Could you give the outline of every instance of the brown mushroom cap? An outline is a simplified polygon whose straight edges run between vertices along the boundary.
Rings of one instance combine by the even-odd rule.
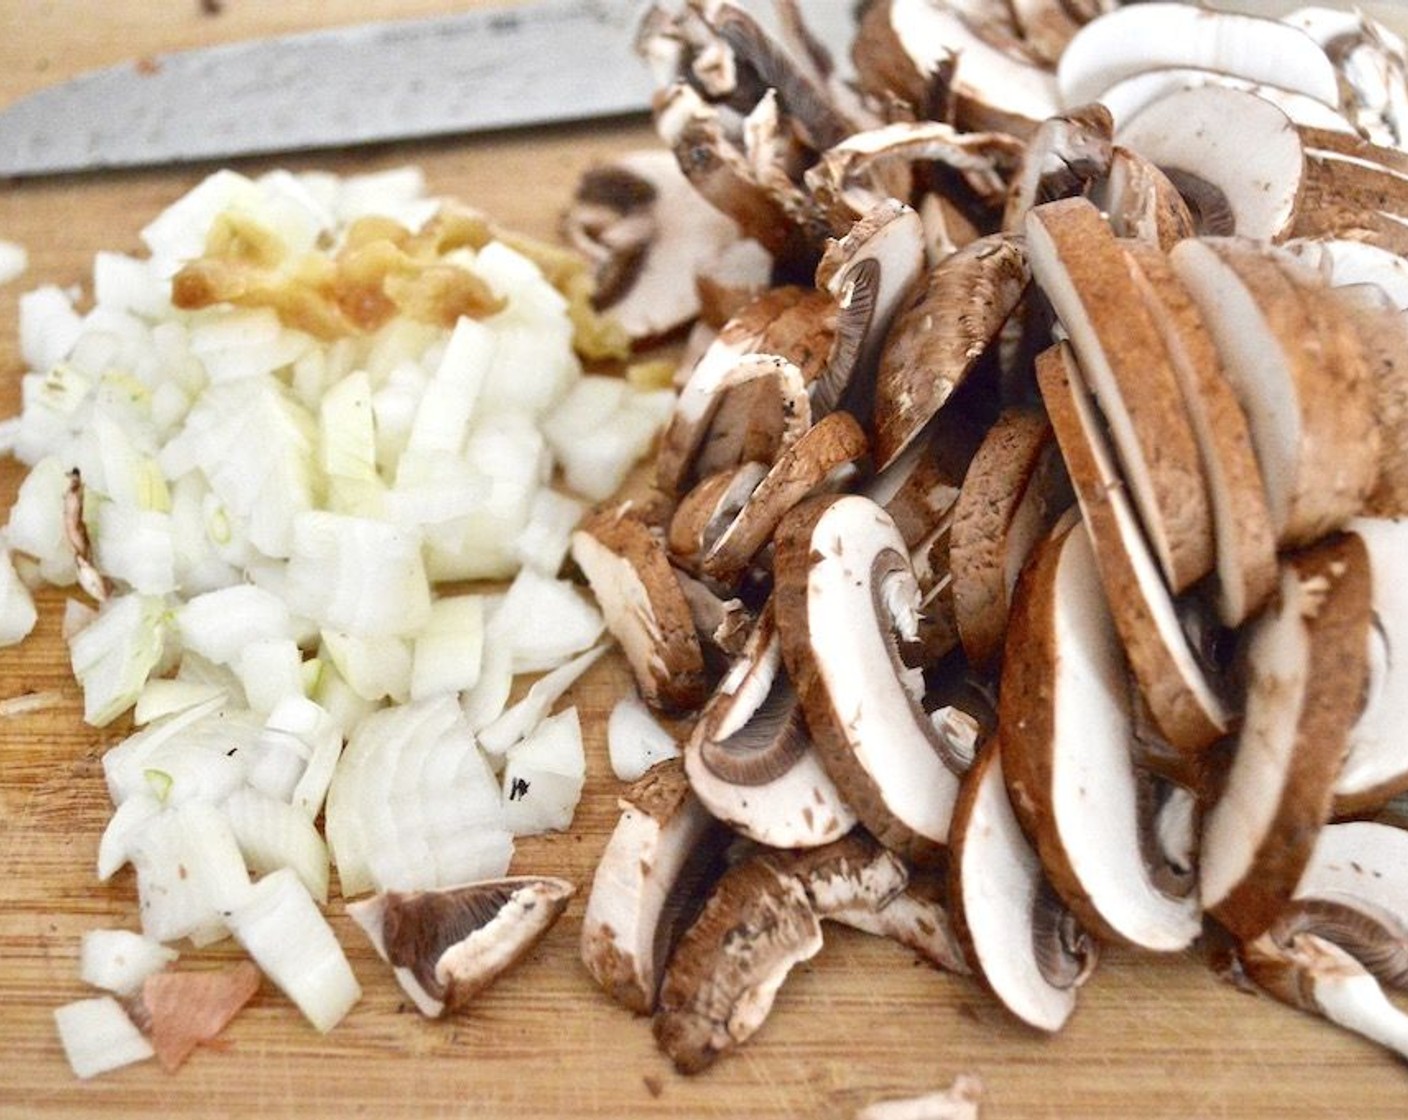
[[[707,687],[703,657],[689,604],[671,568],[660,536],[631,512],[628,503],[594,513],[571,535],[571,556],[585,574],[602,609],[607,624],[631,666],[643,699],[653,707],[669,710],[693,710],[703,702]]]
[[[715,886],[698,917],[681,938],[672,955],[661,984],[653,1028],[656,1040],[681,1073],[698,1073],[712,1064],[719,1056],[747,1040],[762,1026],[782,985],[793,966],[814,956],[822,947],[822,930],[802,884],[795,877],[778,871],[765,859],[747,859],[729,869]]]
[[[1371,581],[1366,550],[1358,535],[1337,535],[1294,556],[1284,568],[1276,608],[1259,618],[1251,631],[1246,654],[1246,710],[1233,761],[1220,795],[1206,815],[1200,849],[1200,888],[1205,906],[1225,926],[1244,941],[1268,929],[1295,888],[1311,856],[1315,836],[1330,817],[1334,784],[1347,750],[1349,732],[1357,714],[1344,700],[1363,696],[1368,674],[1368,633],[1371,611]]]
[[[516,877],[482,882],[435,891],[387,892],[347,905],[347,911],[367,935],[380,956],[394,968],[398,981],[424,1014],[434,1016],[463,1009],[475,995],[520,960],[556,921],[576,888],[568,881],[545,877]]]
[[[857,816],[880,841],[921,865],[940,857],[957,789],[956,769],[962,766],[918,704],[923,679],[900,660],[896,642],[913,640],[917,634],[918,591],[902,536],[880,506],[858,494],[813,498],[789,511],[775,535],[775,602],[785,664],[799,694],[823,763]]]
[[[876,468],[881,469],[893,462],[949,399],[988,351],[1026,291],[1030,276],[1020,242],[1000,233],[976,240],[931,269],[926,281],[896,317],[880,356],[876,376],[873,424]]]
[[[640,1014],[651,1013],[671,946],[691,917],[708,884],[721,873],[725,831],[693,795],[678,760],[668,760],[655,766],[624,791],[620,799],[621,813],[597,867],[583,918],[580,947],[582,960],[594,979],[613,1000]]]
[[[1077,198],[1042,205],[1029,213],[1026,224],[1028,254],[1034,276],[1068,333],[1079,364],[1099,400],[1129,489],[1164,576],[1175,593],[1181,592],[1212,569],[1214,556],[1212,520],[1198,447],[1176,378],[1155,324],[1139,299],[1120,246],[1106,222],[1090,202]]]

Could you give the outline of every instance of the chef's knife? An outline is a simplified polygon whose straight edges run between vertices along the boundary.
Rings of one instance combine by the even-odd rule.
[[[111,167],[138,166],[333,147],[610,116],[646,110],[653,85],[648,71],[632,47],[640,0],[535,0],[525,4],[473,9],[444,17],[393,21],[163,54],[94,72],[29,95],[0,111],[0,176],[21,176]]]

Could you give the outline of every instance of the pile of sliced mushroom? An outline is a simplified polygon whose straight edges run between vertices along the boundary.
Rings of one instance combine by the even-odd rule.
[[[1404,882],[1408,608],[1408,277],[1408,54],[1398,37],[1363,16],[1310,8],[1280,21],[1171,4],[870,0],[845,68],[808,34],[799,3],[777,3],[776,32],[728,0],[693,0],[646,17],[640,46],[657,70],[657,129],[700,198],[734,223],[733,245],[679,232],[629,242],[633,269],[658,279],[654,253],[673,253],[672,284],[701,296],[650,498],[598,510],[572,544],[649,705],[684,725],[681,759],[662,762],[631,787],[587,904],[582,957],[608,995],[653,1019],[656,1039],[682,1072],[698,1071],[759,1029],[790,968],[820,951],[828,919],[897,939],[940,967],[974,974],[1017,1018],[1044,1032],[1062,1027],[1105,944],[1163,953],[1232,942],[1239,978],[1408,1056],[1408,1015],[1383,992],[1408,985],[1408,883]],[[643,299],[608,253],[617,299]]]

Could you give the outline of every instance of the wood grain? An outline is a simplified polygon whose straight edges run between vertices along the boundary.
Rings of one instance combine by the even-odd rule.
[[[1402,1117],[1408,1095],[1405,1068],[1371,1046],[1269,1002],[1220,985],[1196,960],[1111,953],[1064,1034],[1042,1039],[1017,1026],[975,983],[920,966],[895,946],[845,931],[830,931],[825,950],[790,980],[768,1025],[746,1048],[697,1080],[678,1078],[653,1048],[648,1025],[608,1003],[591,985],[576,956],[582,895],[527,962],[455,1022],[426,1022],[414,1013],[335,902],[332,919],[367,994],[333,1034],[319,1037],[268,982],[228,1031],[221,1049],[201,1051],[174,1077],[148,1063],[80,1084],[65,1066],[51,1018],[56,1005],[88,994],[76,976],[79,939],[88,928],[137,925],[130,871],[101,886],[93,873],[97,840],[109,809],[98,760],[121,731],[86,728],[58,630],[62,598],[46,592],[39,629],[24,645],[0,652],[0,701],[30,693],[51,696],[52,706],[0,724],[0,1117],[564,1117],[730,1116],[843,1118],[876,1098],[927,1092],[971,1071],[987,1083],[984,1117]],[[5,0],[0,6],[0,102],[79,70],[162,49],[363,18],[442,11],[434,0],[336,0],[317,7],[274,0],[225,0],[220,15],[204,15],[198,0]],[[92,255],[99,248],[136,251],[140,226],[209,171],[206,167],[0,184],[0,237],[26,245],[33,263],[22,280],[0,288],[0,415],[18,409],[17,296],[40,283],[87,286]],[[528,232],[550,236],[579,171],[594,160],[652,141],[643,121],[280,160],[284,166],[351,172],[414,162],[424,167],[433,190],[459,197]],[[622,663],[609,659],[573,692],[585,716],[590,768],[585,798],[570,833],[521,842],[514,869],[565,875],[587,889],[595,861],[615,820],[615,785],[604,755],[604,713],[630,683]],[[8,507],[22,470],[9,460],[0,464],[0,501]],[[187,962],[218,959],[217,949],[187,954]]]

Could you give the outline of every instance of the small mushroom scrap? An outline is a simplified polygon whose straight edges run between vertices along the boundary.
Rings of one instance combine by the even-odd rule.
[[[392,966],[397,980],[422,1013],[430,1018],[464,1010],[476,995],[523,958],[556,921],[576,888],[563,879],[527,876],[487,881],[434,891],[386,892],[347,905],[347,913],[360,926],[380,956]]]

